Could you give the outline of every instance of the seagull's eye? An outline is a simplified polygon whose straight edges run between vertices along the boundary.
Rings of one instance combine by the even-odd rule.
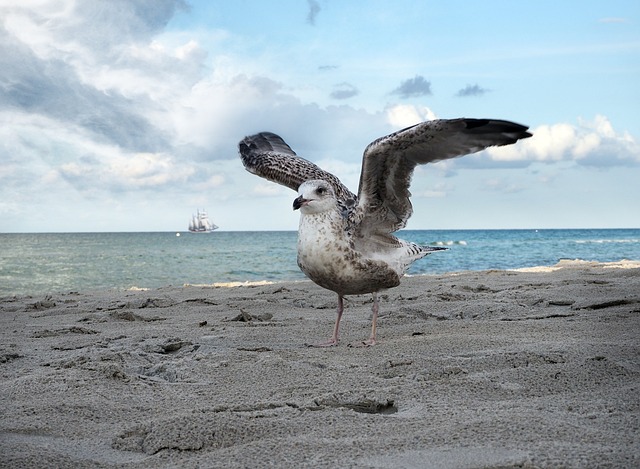
[[[316,191],[317,194],[319,195],[323,195],[326,191],[326,189],[322,187],[319,187]]]

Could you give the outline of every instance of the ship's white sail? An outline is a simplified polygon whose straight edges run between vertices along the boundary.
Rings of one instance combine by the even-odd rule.
[[[189,231],[197,233],[208,233],[213,231],[219,227],[211,222],[208,217],[207,213],[204,209],[202,210],[198,209],[196,214],[192,215],[192,219],[189,223]]]

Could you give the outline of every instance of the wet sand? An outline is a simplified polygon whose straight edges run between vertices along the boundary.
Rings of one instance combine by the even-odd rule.
[[[335,317],[336,295],[307,282],[227,287],[169,287],[155,290],[70,292],[40,297],[7,297],[0,299],[0,467],[117,467],[138,468],[241,467],[476,468],[499,467],[640,467],[640,262],[603,263],[563,262],[554,267],[512,271],[468,272],[405,278],[401,286],[382,294],[377,346],[365,349],[347,346],[369,336],[371,296],[347,298],[340,345],[326,350],[305,346],[329,337]]]

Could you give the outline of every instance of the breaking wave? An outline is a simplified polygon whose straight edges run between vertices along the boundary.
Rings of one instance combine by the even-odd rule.
[[[430,243],[431,245],[438,246],[450,246],[459,245],[466,246],[467,242],[463,240],[456,241],[450,240],[448,241],[438,241]]]
[[[575,243],[580,244],[595,244],[618,243],[640,243],[640,239],[592,239],[588,240],[575,240]]]

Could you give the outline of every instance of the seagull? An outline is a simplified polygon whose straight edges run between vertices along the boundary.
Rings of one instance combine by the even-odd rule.
[[[245,138],[239,142],[239,154],[244,166],[249,172],[297,191],[298,196],[293,202],[293,210],[301,210],[297,246],[297,263],[302,272],[316,284],[337,294],[338,298],[336,321],[330,339],[315,345],[321,347],[338,345],[340,322],[343,314],[344,296],[351,295],[372,294],[372,323],[370,337],[358,345],[367,346],[376,345],[376,330],[379,311],[378,293],[397,286],[410,264],[440,248],[423,246],[397,238],[393,233],[405,226],[412,213],[409,188],[414,169],[417,165],[436,162],[477,152],[489,147],[509,145],[532,135],[526,126],[503,120],[458,118],[426,121],[375,140],[366,147],[363,157],[358,193],[354,194],[334,175],[296,154],[280,136],[270,132],[262,132]]]

